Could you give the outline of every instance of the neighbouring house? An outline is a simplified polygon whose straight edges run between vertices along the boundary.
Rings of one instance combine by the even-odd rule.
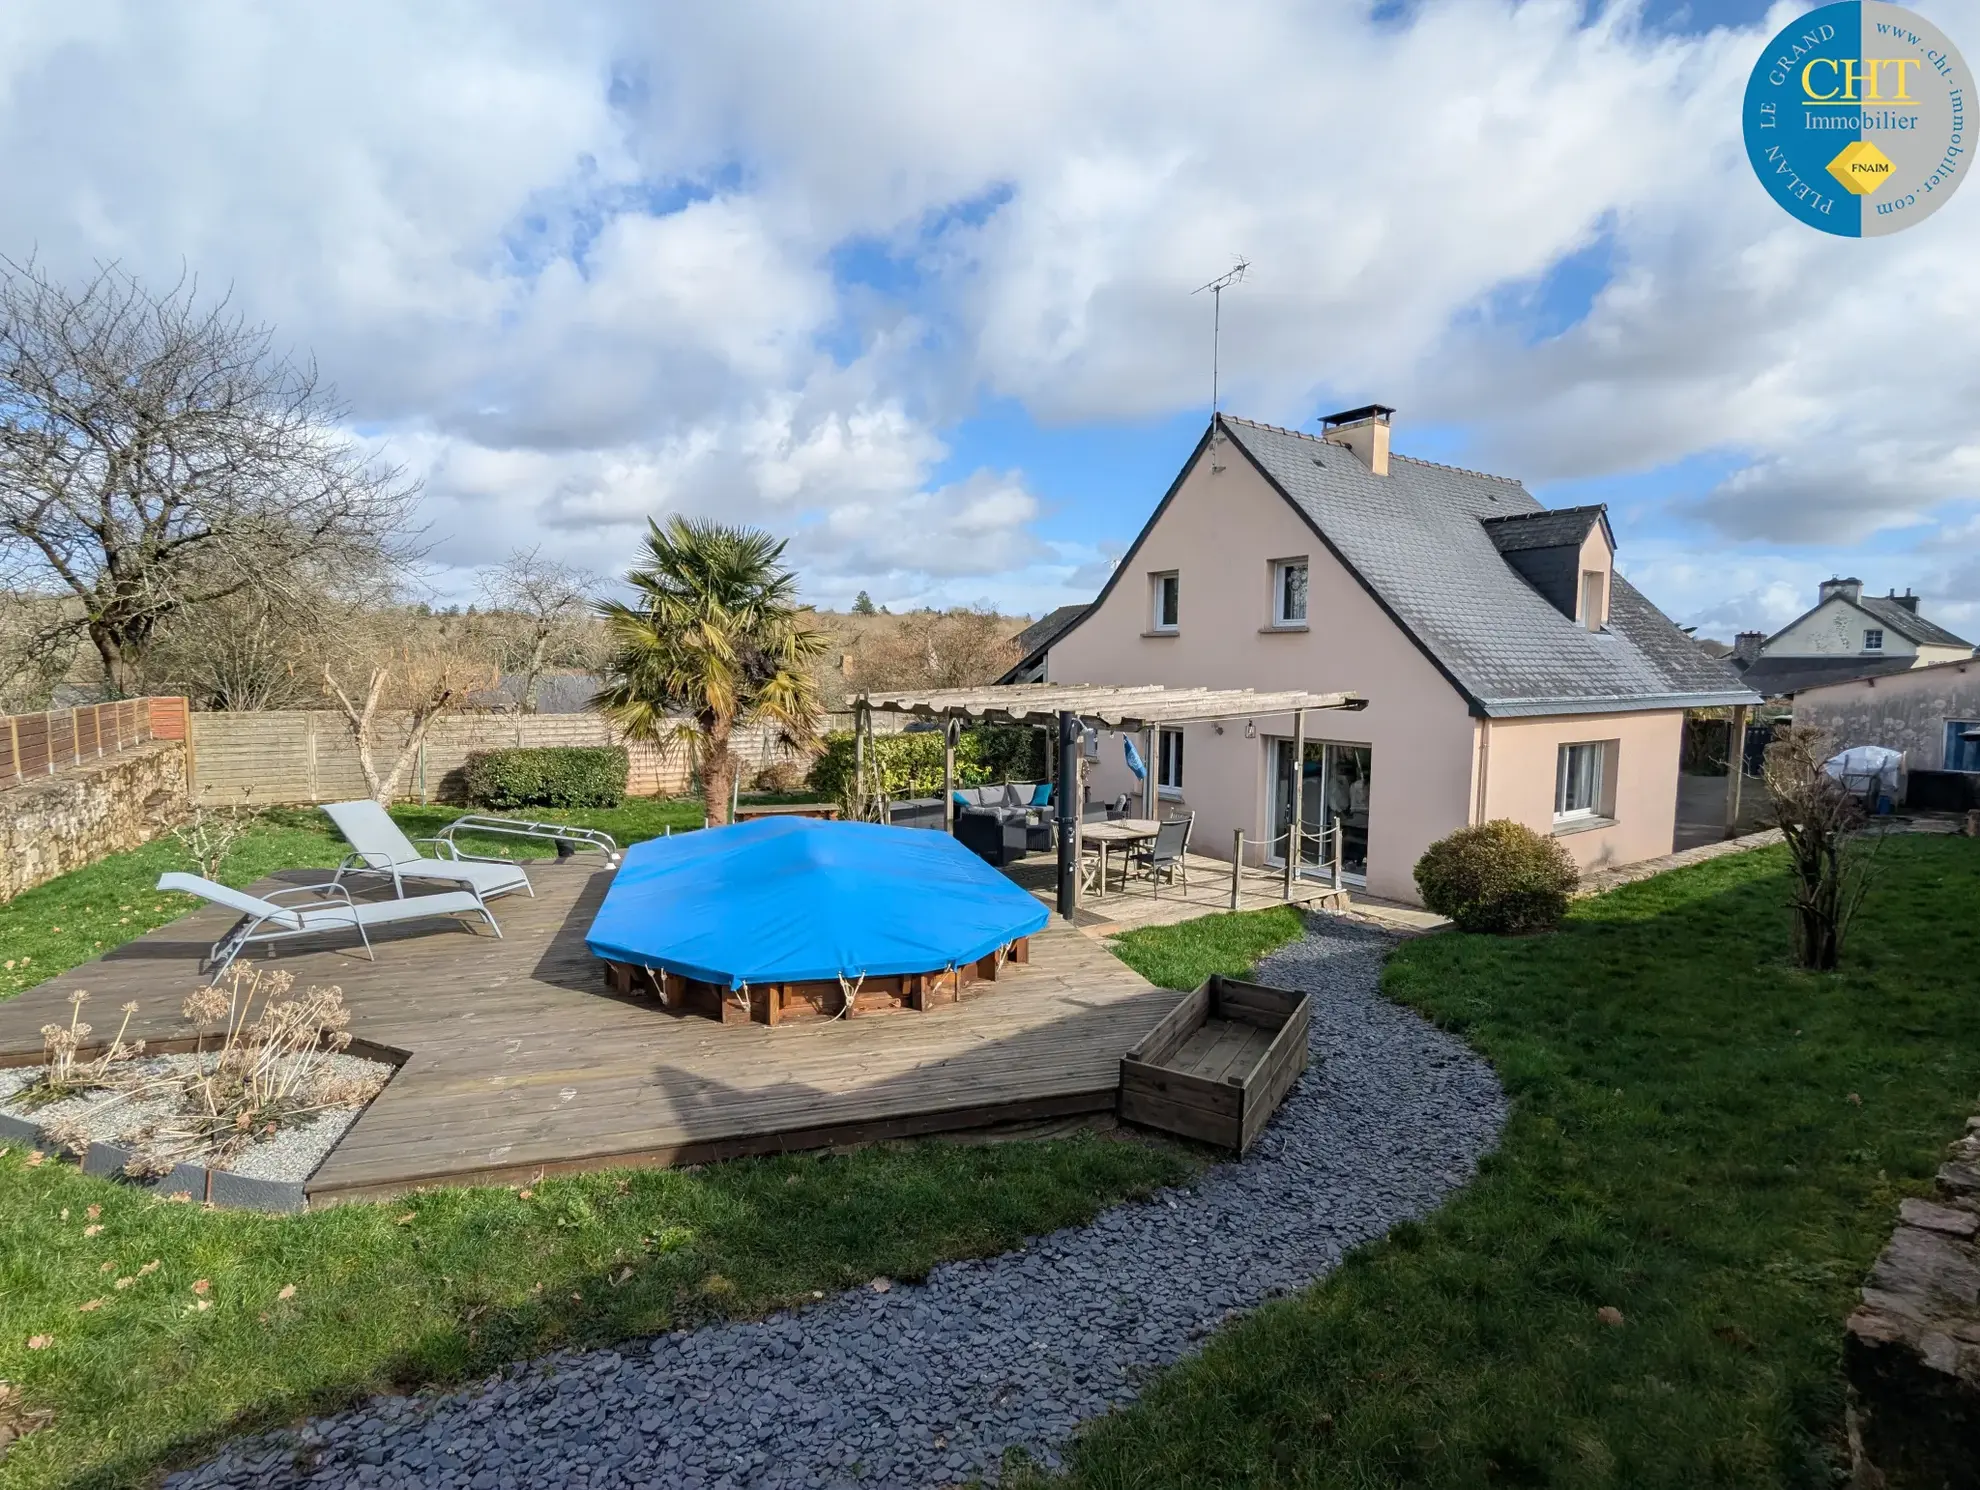
[[[1374,405],[1328,417],[1319,436],[1218,416],[1096,600],[1046,647],[1037,669],[1045,681],[1357,692],[1369,701],[1361,712],[1316,714],[1299,763],[1304,827],[1338,832],[1348,877],[1375,896],[1416,902],[1413,867],[1427,845],[1466,824],[1507,817],[1559,836],[1584,869],[1624,864],[1672,852],[1684,710],[1759,702],[1727,666],[1704,653],[1615,570],[1615,540],[1602,506],[1546,510],[1516,481],[1392,454],[1390,409]],[[1161,731],[1151,761],[1164,802],[1195,811],[1194,850],[1227,857],[1238,831],[1282,865],[1294,766],[1293,722],[1286,717]],[[1137,790],[1119,741],[1102,742],[1090,792],[1099,798]],[[1310,841],[1302,859],[1326,862],[1333,852]]]
[[[1846,679],[1802,687],[1793,697],[1794,722],[1823,729],[1835,740],[1838,749],[1861,745],[1881,746],[1904,752],[1908,801],[1915,807],[1961,811],[1980,806],[1980,656],[1907,668],[1891,674]]]
[[[1886,675],[1974,656],[1974,645],[1918,614],[1919,599],[1907,589],[1905,595],[1864,596],[1861,579],[1834,577],[1819,585],[1817,605],[1771,636],[1749,631],[1736,636],[1732,661],[1749,687],[1769,698],[1789,697],[1811,686]]]

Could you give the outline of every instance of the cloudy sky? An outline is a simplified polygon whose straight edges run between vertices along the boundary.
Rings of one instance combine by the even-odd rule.
[[[1976,435],[1980,188],[1898,237],[1848,241],[1806,230],[1764,197],[1739,142],[1740,93],[1767,34],[1812,6],[1792,0],[1315,0],[1294,4],[875,3],[268,5],[70,2],[0,9],[0,251],[69,273],[110,258],[153,280],[190,268],[319,361],[352,409],[353,428],[422,475],[439,593],[466,596],[473,568],[530,544],[606,573],[622,567],[649,514],[710,513],[790,534],[810,599],[1043,607],[1090,596],[1190,450],[1209,412],[1210,303],[1191,290],[1246,255],[1252,273],[1224,298],[1224,407],[1295,428],[1346,404],[1396,404],[1399,450],[1523,478],[1546,503],[1609,502],[1627,572],[1677,618],[1719,635],[1790,619],[1833,569],[1926,596],[1927,614],[1980,634],[1980,433]],[[1913,0],[1979,59],[1980,18],[1965,0]]]

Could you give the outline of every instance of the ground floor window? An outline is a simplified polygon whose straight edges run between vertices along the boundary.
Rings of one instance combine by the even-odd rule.
[[[1980,773],[1980,720],[1947,721],[1945,748],[1945,770]]]
[[[1301,799],[1301,864],[1320,868],[1332,864],[1335,846],[1332,836],[1338,830],[1344,876],[1365,880],[1369,840],[1369,802],[1372,779],[1372,750],[1369,746],[1309,740],[1303,749]],[[1294,745],[1289,739],[1272,740],[1270,765],[1273,783],[1273,843],[1269,846],[1268,861],[1284,865],[1291,806]]]
[[[1606,742],[1579,742],[1561,745],[1558,754],[1554,817],[1557,823],[1600,816],[1603,796]]]
[[[1181,729],[1163,729],[1158,731],[1158,786],[1162,789],[1179,793],[1183,786],[1183,758],[1184,736]]]

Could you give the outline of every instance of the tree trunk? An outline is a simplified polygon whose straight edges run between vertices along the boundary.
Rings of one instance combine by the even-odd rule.
[[[736,765],[730,742],[732,726],[729,720],[718,720],[704,725],[702,772],[705,806],[705,823],[710,826],[726,825],[732,821],[731,794],[735,779]]]
[[[88,627],[88,632],[103,665],[106,684],[112,698],[133,697],[138,684],[137,669],[121,637],[109,627],[93,621]]]
[[[387,674],[386,669],[373,669],[362,708],[356,707],[327,668],[324,673],[325,681],[344,714],[352,735],[362,774],[371,797],[382,805],[389,805],[390,792],[396,785],[399,768],[395,769],[389,781],[381,782],[376,766],[373,731],[378,702]]]
[[[522,692],[518,700],[518,711],[524,713],[535,713],[535,695],[539,678],[543,670],[548,638],[548,632],[540,632],[535,639],[527,666]]]

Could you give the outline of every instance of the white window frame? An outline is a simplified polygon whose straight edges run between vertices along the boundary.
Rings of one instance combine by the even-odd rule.
[[[1272,625],[1277,628],[1303,628],[1307,626],[1310,595],[1310,567],[1308,558],[1303,556],[1276,560],[1271,567],[1271,583]],[[1297,616],[1290,613],[1287,604],[1287,586],[1290,575],[1296,570],[1303,576],[1300,588],[1300,608]]]
[[[1863,651],[1868,652],[1880,652],[1884,651],[1885,632],[1883,628],[1866,628],[1863,633]]]
[[[1179,631],[1180,607],[1180,588],[1179,571],[1172,570],[1150,573],[1150,631],[1157,634],[1173,634]],[[1173,584],[1174,605],[1172,618],[1164,620],[1164,600]]]
[[[1557,751],[1557,772],[1553,819],[1556,824],[1580,822],[1600,817],[1605,784],[1607,741],[1564,742]],[[1571,786],[1586,786],[1585,794],[1570,791]],[[1569,806],[1571,796],[1579,798],[1577,805]],[[1585,782],[1576,782],[1573,778],[1578,775],[1585,776]],[[1589,762],[1585,768],[1577,765],[1577,761]]]
[[[1156,742],[1156,764],[1158,794],[1168,797],[1181,797],[1183,788],[1184,732],[1179,728],[1158,728]]]

